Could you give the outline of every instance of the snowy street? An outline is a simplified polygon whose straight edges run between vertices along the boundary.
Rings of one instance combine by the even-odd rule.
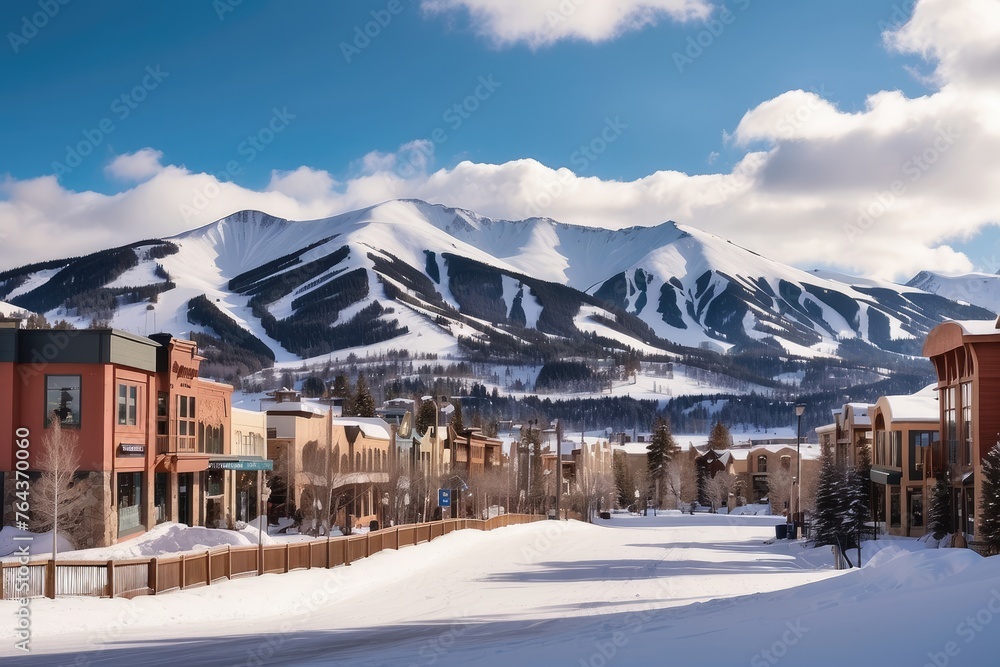
[[[617,518],[602,525],[544,522],[487,532],[462,531],[416,547],[384,552],[346,568],[253,578],[133,601],[83,598],[32,601],[32,655],[20,665],[570,665],[845,665],[927,665],[974,665],[992,664],[1000,643],[1000,620],[990,627],[1000,609],[1000,559],[984,559],[966,550],[925,550],[915,541],[882,541],[872,564],[860,571],[834,572],[829,549],[807,549],[795,542],[764,543],[774,536],[775,517],[686,516]],[[2,602],[0,613],[8,618],[14,602]],[[9,634],[0,655],[13,656]]]

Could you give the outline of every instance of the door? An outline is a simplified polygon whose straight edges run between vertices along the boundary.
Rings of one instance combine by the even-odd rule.
[[[192,505],[193,481],[193,473],[180,473],[178,476],[178,522],[189,526],[193,525],[191,513]]]

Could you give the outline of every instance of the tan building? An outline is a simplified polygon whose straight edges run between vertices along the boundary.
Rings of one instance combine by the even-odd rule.
[[[937,386],[940,423],[939,431],[940,445],[931,449],[930,465],[934,471],[948,470],[952,488],[951,502],[954,525],[976,539],[978,535],[977,517],[981,505],[982,485],[982,461],[988,452],[1000,439],[1000,318],[995,323],[988,321],[950,321],[937,326],[929,333],[922,352],[934,365],[938,379]]]
[[[233,407],[230,442],[231,455],[238,460],[262,460],[267,458],[266,434],[267,430],[265,413],[241,409]],[[260,510],[260,500],[259,489],[263,477],[255,470],[226,470],[226,482],[228,504],[227,509],[228,515],[235,521],[249,522],[258,517]]]
[[[304,400],[297,391],[283,390],[274,392],[273,400],[261,404],[266,411],[268,456],[275,462],[275,483],[270,501],[277,515],[292,516],[299,512],[308,528],[316,526],[316,517],[331,507],[336,511],[334,521],[338,526],[365,527],[372,519],[384,523],[382,487],[389,482],[390,456],[395,450],[390,444],[396,428],[380,418],[334,417],[329,406],[321,402]]]
[[[873,492],[872,505],[875,523],[884,525],[887,533],[894,535],[917,537],[925,533],[929,496],[934,483],[930,452],[939,442],[939,409],[936,397],[932,394],[880,397],[871,411],[873,434],[871,479]]]

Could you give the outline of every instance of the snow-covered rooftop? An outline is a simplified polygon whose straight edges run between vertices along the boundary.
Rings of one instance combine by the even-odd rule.
[[[391,436],[388,423],[379,418],[367,418],[357,417],[345,418],[341,417],[332,419],[335,425],[346,426],[357,426],[367,438],[389,440]]]
[[[329,410],[329,407],[306,401],[289,401],[278,403],[261,401],[260,405],[262,411],[266,411],[270,413],[287,412],[291,413],[298,412],[303,412],[326,416]]]
[[[938,422],[940,418],[938,401],[936,396],[912,395],[895,395],[882,397],[879,402],[885,402],[888,406],[892,420],[899,422],[905,421],[910,422]]]
[[[1000,335],[1000,318],[997,320],[955,320],[954,323],[960,326],[965,334],[973,336]]]

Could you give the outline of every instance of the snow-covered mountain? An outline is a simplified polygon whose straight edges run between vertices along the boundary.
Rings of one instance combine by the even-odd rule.
[[[909,281],[907,285],[942,296],[951,300],[968,303],[979,306],[1000,315],[1000,274],[978,273],[973,273],[957,276],[946,276],[929,271],[922,271]]]
[[[0,300],[85,326],[93,318],[112,320],[115,326],[135,331],[206,332],[238,347],[286,361],[370,346],[426,351],[455,351],[459,339],[466,348],[489,348],[501,356],[558,337],[579,342],[673,351],[707,344],[721,349],[767,347],[803,355],[836,354],[840,341],[858,338],[890,351],[918,353],[923,334],[944,318],[991,319],[991,312],[912,287],[797,269],[766,258],[708,233],[672,223],[614,231],[563,224],[549,219],[495,220],[467,211],[416,201],[395,201],[325,219],[298,223],[247,210],[168,239],[145,241],[88,256],[33,265],[0,273]]]

